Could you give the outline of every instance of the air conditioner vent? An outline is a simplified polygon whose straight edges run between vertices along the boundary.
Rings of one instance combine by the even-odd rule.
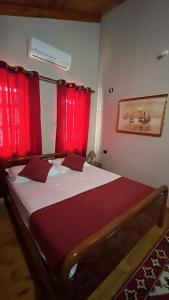
[[[59,49],[56,48],[44,42],[33,37],[31,37],[28,42],[28,57],[42,61],[42,62],[51,64],[63,70],[69,70],[71,65],[71,56],[68,54]]]

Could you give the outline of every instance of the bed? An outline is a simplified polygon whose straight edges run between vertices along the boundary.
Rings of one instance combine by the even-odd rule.
[[[21,170],[28,161],[30,157],[1,161],[1,180],[6,204],[12,220],[26,260],[35,284],[36,299],[86,299],[133,247],[152,225],[162,226],[168,191],[167,186],[162,186],[156,189],[113,173],[95,167],[85,162],[82,173],[60,166],[67,153],[55,153],[39,156],[43,159],[50,159],[52,163],[56,165],[60,173],[48,177],[45,184],[40,183],[29,180],[13,181],[7,172],[12,166]]]

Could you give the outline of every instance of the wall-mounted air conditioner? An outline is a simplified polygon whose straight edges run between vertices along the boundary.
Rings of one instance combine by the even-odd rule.
[[[28,41],[28,57],[35,59],[36,59],[42,62],[51,64],[54,66],[66,71],[70,69],[71,63],[71,56],[68,54],[40,40],[33,37],[31,37]]]

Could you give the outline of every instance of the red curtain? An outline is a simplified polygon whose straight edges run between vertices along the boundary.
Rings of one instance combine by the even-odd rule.
[[[87,144],[88,138],[89,120],[90,112],[90,106],[91,94],[92,92],[90,88],[85,88],[82,86],[77,86],[74,84],[69,84],[62,80],[59,80],[57,86],[57,118],[56,141],[56,146],[55,148],[56,152],[74,151],[84,156],[86,155]]]
[[[20,67],[11,67],[4,62],[0,61],[0,157],[4,158],[16,156],[23,156],[33,154],[41,154],[42,152],[41,132],[40,113],[39,79],[38,77],[38,73],[34,72],[28,72]]]

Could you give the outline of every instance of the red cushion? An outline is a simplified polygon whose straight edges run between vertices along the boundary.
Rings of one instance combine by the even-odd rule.
[[[69,153],[66,157],[62,163],[62,165],[77,171],[83,171],[83,167],[84,163],[86,160],[86,158],[79,155],[77,155],[73,153]]]
[[[38,157],[34,156],[35,157],[31,157],[28,163],[24,168],[18,175],[28,178],[35,181],[42,182],[42,183],[46,182],[47,176],[49,171],[52,166],[48,161],[42,160]]]

